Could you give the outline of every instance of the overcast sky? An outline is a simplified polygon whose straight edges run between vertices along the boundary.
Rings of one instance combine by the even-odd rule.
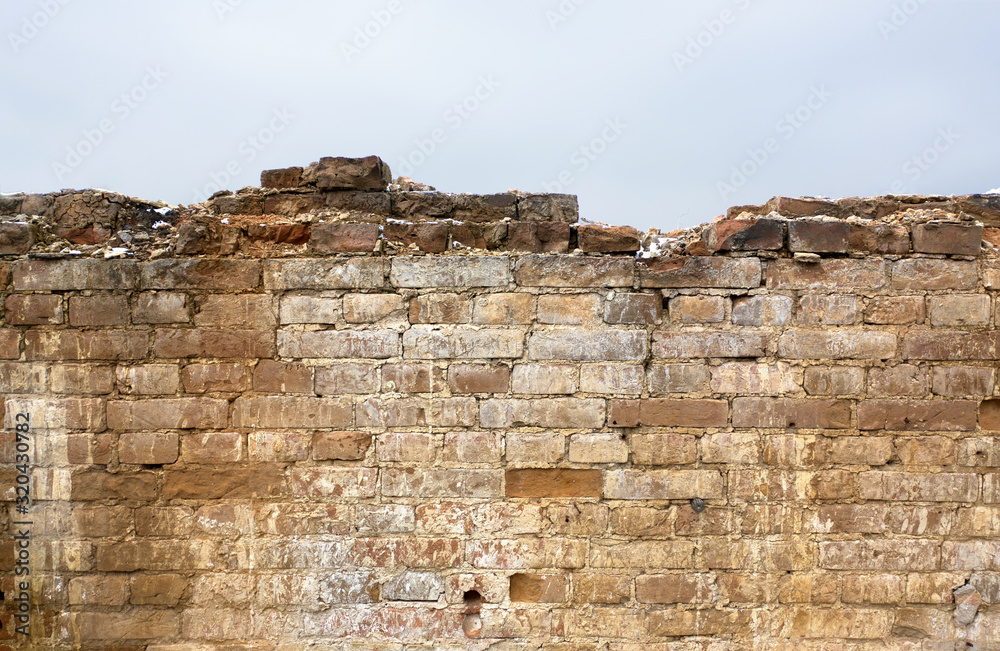
[[[318,2],[307,0],[172,0],[165,2],[127,0],[5,0],[0,9],[5,36],[0,48],[0,190],[7,192],[99,187],[176,204],[196,202],[217,189],[257,185],[261,169],[307,164],[324,156],[380,155],[394,171],[449,192],[558,191],[579,194],[583,219],[667,230],[707,222],[730,205],[764,202],[773,195],[863,196],[890,193],[962,194],[987,191],[1000,185],[1000,37],[1000,1],[972,0],[369,0]]]

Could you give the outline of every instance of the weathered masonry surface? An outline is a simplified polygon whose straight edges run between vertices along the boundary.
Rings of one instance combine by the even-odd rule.
[[[872,650],[933,651],[1000,648],[1000,328],[1000,264],[995,197],[893,197],[837,201],[776,199],[766,206],[740,208],[698,230],[664,236],[578,223],[574,197],[546,195],[449,195],[394,185],[378,159],[326,159],[310,167],[264,172],[263,186],[177,210],[98,191],[0,197],[1,377],[5,428],[0,446],[4,590],[0,649],[366,651],[437,649],[600,651]],[[31,415],[31,636],[14,635],[18,473],[16,415]],[[664,258],[636,257],[640,247],[666,251]]]

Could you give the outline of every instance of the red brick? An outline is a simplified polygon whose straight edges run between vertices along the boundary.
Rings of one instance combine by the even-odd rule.
[[[112,458],[112,438],[110,434],[68,434],[67,439],[67,460],[72,464],[91,465],[106,465],[110,463]]]
[[[807,262],[785,259],[779,259],[768,262],[766,286],[771,290],[787,290],[792,289],[830,291],[873,291],[883,287],[887,284],[886,263],[880,259],[829,259]]]
[[[189,364],[182,369],[182,376],[185,392],[195,394],[213,392],[238,392],[248,390],[250,382],[250,374],[248,368],[242,364],[234,363],[232,364]]]
[[[710,251],[741,251],[764,250],[779,250],[783,248],[784,242],[784,230],[781,221],[763,218],[753,218],[749,219],[725,219],[714,222],[703,232],[703,238]]]
[[[510,369],[502,365],[459,365],[451,365],[448,371],[448,383],[452,392],[462,394],[485,393],[498,393],[507,394],[509,387]]]
[[[459,248],[463,246],[467,248],[495,250],[502,247],[507,236],[508,230],[508,223],[486,223],[478,224],[465,222],[467,223],[452,223],[451,228],[451,235],[452,247]],[[568,246],[569,225],[564,225],[566,232],[566,241],[561,248],[556,247],[559,252],[567,252]]]
[[[1000,431],[1000,400],[985,400],[980,404],[979,419],[980,427],[985,431]]]
[[[7,323],[11,325],[57,325],[63,323],[64,317],[63,313],[62,296],[41,294],[19,295],[9,295],[5,302],[5,314]]]
[[[25,357],[29,360],[48,360],[57,361],[80,360],[130,360],[146,358],[149,347],[149,335],[144,332],[116,331],[79,331],[71,330],[47,331],[29,330],[25,336]],[[15,340],[17,333],[13,332],[9,336]]]
[[[637,427],[639,424],[640,400],[610,400],[608,407],[608,425],[611,427]]]
[[[976,428],[978,403],[970,400],[883,400],[869,399],[860,402],[858,406],[858,426],[859,430],[934,431],[971,431]]]
[[[587,497],[600,497],[602,490],[602,473],[598,470],[542,469],[506,470],[506,497],[511,498],[525,497],[530,498]]]
[[[123,433],[119,440],[119,461],[123,464],[137,464],[156,465],[171,464],[177,461],[179,453],[179,441],[177,433],[161,433],[144,432],[140,433]]]
[[[227,427],[228,422],[229,402],[223,399],[197,398],[180,398],[176,399],[156,399],[133,401],[108,401],[108,425],[110,429],[117,430],[146,429],[215,429]]]
[[[195,358],[269,358],[275,355],[274,336],[272,332],[236,330],[209,330],[161,329],[155,332],[154,355],[162,359]]]
[[[642,425],[676,427],[724,427],[728,424],[729,412],[728,402],[724,400],[664,399],[649,399],[640,401],[640,409],[639,420]]]
[[[644,288],[755,288],[761,285],[761,263],[759,258],[734,258],[698,256],[664,258],[647,261],[640,261],[637,266],[640,277],[640,286]]]
[[[793,220],[788,222],[789,236],[789,250],[796,252],[835,253],[845,253],[848,249],[848,244],[850,227],[847,222],[838,220],[816,221],[805,221]]]
[[[899,290],[974,290],[978,281],[978,274],[975,262],[969,261],[957,261],[930,259],[904,259],[893,264],[892,271],[892,288]]]
[[[577,231],[580,249],[586,252],[608,253],[613,252],[631,252],[638,251],[641,247],[641,232],[634,228],[623,226],[579,225]]]
[[[852,401],[844,400],[801,399],[789,398],[762,398],[738,397],[733,399],[733,426],[739,428],[788,428],[811,429],[845,429],[850,427]]]
[[[374,251],[379,238],[379,225],[375,223],[350,223],[337,222],[313,224],[310,231],[310,244],[313,252],[319,254],[346,253],[370,253]]]
[[[569,584],[567,576],[563,575],[514,574],[510,576],[510,586],[509,593],[511,602],[550,603],[562,603],[567,600],[568,584]]]
[[[813,366],[805,369],[803,384],[805,391],[811,395],[851,395],[863,393],[865,385],[865,369],[858,367],[819,367]]]
[[[920,253],[932,253],[969,256],[978,256],[981,251],[983,232],[983,226],[978,224],[937,222],[931,222],[915,225],[912,230],[913,250]]]

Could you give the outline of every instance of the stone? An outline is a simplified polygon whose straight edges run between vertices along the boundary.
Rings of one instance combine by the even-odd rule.
[[[931,253],[970,256],[978,256],[981,251],[983,232],[982,224],[938,222],[933,221],[915,225],[912,230],[913,250],[919,253]]]
[[[784,227],[782,221],[765,218],[754,218],[750,219],[723,219],[712,223],[708,228],[703,231],[703,239],[710,252],[729,251],[779,250],[784,247]]]
[[[506,497],[511,498],[523,497],[532,498],[600,497],[602,489],[602,473],[596,470],[544,469],[506,470]]]
[[[312,446],[312,458],[317,461],[328,460],[361,460],[365,458],[372,441],[372,435],[364,432],[320,432],[313,435]]]
[[[954,616],[956,623],[960,626],[969,626],[974,622],[980,606],[983,602],[981,595],[974,586],[968,584],[959,588],[954,591],[954,597],[955,605]]]
[[[482,257],[415,258],[399,257],[393,258],[391,264],[390,281],[394,286],[402,288],[460,287],[495,287],[508,285],[511,280],[510,259],[504,256]]]
[[[309,244],[313,252],[323,255],[341,253],[370,253],[375,250],[380,236],[378,223],[356,223],[334,222],[313,224],[310,230]]]
[[[637,265],[641,287],[648,288],[754,288],[760,286],[762,265],[759,258],[730,258],[702,256],[662,258],[651,261],[642,261]]]
[[[9,222],[5,221],[0,223],[0,255],[21,255],[27,253],[35,243],[35,231],[31,224],[26,222]]]
[[[419,250],[431,253],[442,253],[448,250],[448,225],[443,223],[410,223],[390,222],[384,226],[383,236],[387,241],[397,243],[405,247],[411,245],[416,246]]]
[[[866,221],[867,222],[849,222],[849,245],[851,250],[866,253],[903,255],[910,251],[910,234],[906,226],[895,224],[889,224]]]
[[[580,225],[577,229],[578,240],[580,249],[587,253],[635,252],[641,248],[642,233],[635,228],[624,226]]]
[[[521,258],[515,264],[514,279],[518,285],[525,287],[632,287],[635,269],[635,260],[628,258],[542,255],[529,255]]]
[[[4,304],[6,322],[11,325],[55,325],[62,324],[64,320],[63,300],[61,295],[41,294],[29,294],[25,295],[13,294],[7,297]]]
[[[510,578],[509,594],[512,602],[545,603],[564,603],[567,599],[569,584],[567,577],[563,575],[513,574]]]
[[[522,193],[517,195],[517,214],[519,220],[530,222],[557,222],[570,224],[578,222],[579,207],[576,195],[562,194],[540,194]]]
[[[315,186],[321,190],[356,190],[374,192],[385,192],[392,179],[390,169],[382,160],[375,156],[369,156],[364,158],[323,157],[316,166],[314,172],[310,171],[315,177]]]
[[[793,220],[788,222],[789,250],[793,252],[836,253],[845,253],[848,249],[850,228],[847,222],[841,221],[821,221]]]
[[[669,300],[669,312],[671,320],[680,323],[720,323],[725,320],[726,308],[726,300],[720,296],[707,296],[703,295],[693,296],[682,295]]]
[[[767,268],[766,283],[769,290],[809,290],[847,292],[853,291],[870,292],[881,289],[887,284],[886,267],[885,261],[880,259],[824,259],[811,263],[807,263],[786,259],[770,261]]]

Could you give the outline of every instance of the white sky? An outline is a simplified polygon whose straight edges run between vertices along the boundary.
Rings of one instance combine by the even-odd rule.
[[[987,191],[999,182],[1000,4],[997,0],[493,0],[360,0],[353,2],[234,0],[99,0],[6,0],[0,8],[4,37],[0,52],[0,191],[46,192],[66,187],[101,187],[148,199],[191,204],[219,185],[231,189],[258,184],[261,169],[308,164],[324,155],[380,155],[394,170],[449,192],[563,191],[580,195],[582,218],[666,230],[708,221],[731,205],[762,202],[774,195],[875,195],[889,192],[959,194]]]

